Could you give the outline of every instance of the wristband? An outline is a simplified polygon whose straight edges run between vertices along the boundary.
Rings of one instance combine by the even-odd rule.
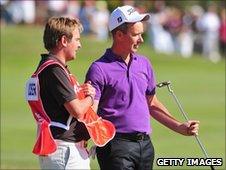
[[[86,97],[90,97],[92,101],[91,104],[92,107],[94,104],[94,100],[93,96],[89,95]]]

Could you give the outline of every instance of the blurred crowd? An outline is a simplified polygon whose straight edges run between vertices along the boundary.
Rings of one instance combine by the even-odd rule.
[[[209,58],[212,62],[217,62],[225,55],[226,39],[226,21],[225,8],[219,9],[215,3],[209,3],[205,11],[204,8],[198,5],[194,5],[184,10],[178,8],[174,6],[168,7],[165,5],[165,1],[156,1],[150,22],[148,29],[148,33],[150,38],[150,42],[153,46],[156,51],[168,53],[178,52],[184,57],[191,57],[194,51],[201,53],[205,57]]]
[[[163,0],[150,1],[151,7],[140,4],[133,0],[121,1],[121,5],[131,5],[137,8],[139,12],[151,12],[151,18],[146,27],[146,34],[151,45],[157,52],[166,53],[179,53],[182,57],[188,58],[192,56],[195,51],[214,62],[217,62],[226,56],[226,13],[225,6],[218,6],[212,1],[205,7],[198,5],[192,5],[182,9],[176,6],[170,6]],[[109,9],[109,2],[105,1],[86,0],[82,1],[68,0],[48,0],[44,1],[36,0],[37,1],[29,0],[0,0],[1,4],[1,24],[43,24],[49,17],[63,15],[78,17],[82,22],[84,29],[83,34],[91,35],[100,40],[106,40],[109,38],[108,25],[108,19],[111,11]]]

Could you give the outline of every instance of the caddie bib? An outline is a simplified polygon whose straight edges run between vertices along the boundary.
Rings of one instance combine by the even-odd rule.
[[[48,60],[43,63],[31,77],[27,82],[25,91],[26,95],[26,100],[27,100],[37,124],[38,129],[36,142],[33,149],[32,153],[39,155],[47,155],[52,153],[56,151],[57,147],[56,143],[51,133],[50,129],[50,125],[62,128],[69,131],[71,121],[73,117],[70,115],[66,124],[61,123],[59,122],[51,121],[44,109],[40,95],[40,91],[39,80],[38,76],[41,72],[43,70],[50,65],[56,64],[60,66],[66,73],[70,81],[74,88],[75,93],[80,100],[86,97],[83,92],[80,88],[79,84],[74,76],[68,72],[64,66],[58,62],[52,60]],[[96,114],[91,107],[90,107],[81,120],[77,120],[85,124],[91,138],[95,145],[99,146],[103,146],[114,137],[115,133],[115,128],[113,124],[109,121],[103,119]]]

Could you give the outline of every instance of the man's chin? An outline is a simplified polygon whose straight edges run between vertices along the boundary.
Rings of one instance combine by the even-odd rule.
[[[75,56],[69,58],[68,56],[67,61],[69,61],[73,60],[77,57]]]
[[[132,52],[137,52],[138,50],[138,48],[134,48],[133,47]]]

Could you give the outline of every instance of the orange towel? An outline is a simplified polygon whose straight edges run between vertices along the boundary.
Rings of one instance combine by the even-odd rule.
[[[91,107],[90,107],[86,113],[85,113],[83,118],[78,121],[80,121],[84,123],[88,131],[91,138],[95,145],[100,146],[100,147],[105,145],[108,142],[114,137],[116,131],[114,126],[110,121],[103,119],[97,115]],[[81,90],[77,92],[77,97],[80,99],[84,99],[85,97],[85,96],[82,90]],[[73,75],[70,75],[70,78],[72,82],[74,85],[78,83],[76,79]]]

